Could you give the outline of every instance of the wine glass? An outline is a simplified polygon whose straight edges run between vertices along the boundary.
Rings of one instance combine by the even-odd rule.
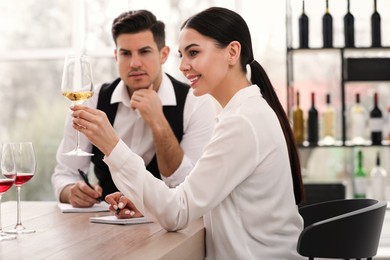
[[[2,145],[1,154],[1,160],[0,165],[1,163],[0,188],[0,241],[7,240],[11,240],[16,238],[16,236],[14,235],[10,235],[6,233],[2,230],[1,217],[1,199],[3,194],[14,184],[16,177],[16,172],[15,163],[11,146],[9,143]]]
[[[22,225],[21,218],[21,200],[20,202],[21,187],[24,183],[28,182],[34,175],[36,167],[35,153],[32,142],[22,142],[18,143],[10,143],[12,149],[15,162],[16,178],[14,183],[16,187],[17,193],[17,222],[14,228],[9,230],[4,231],[7,233],[14,234],[19,234],[34,233],[35,230],[26,228]]]
[[[63,95],[71,101],[72,105],[81,104],[86,100],[93,96],[93,88],[92,71],[88,56],[82,55],[69,55],[65,59],[63,74],[61,88]],[[79,131],[76,131],[76,145],[75,149],[66,153],[66,155],[81,156],[92,156],[93,154],[84,151],[80,148],[79,141]]]

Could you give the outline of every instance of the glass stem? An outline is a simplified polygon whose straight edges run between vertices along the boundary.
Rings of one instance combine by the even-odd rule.
[[[20,200],[21,186],[16,186],[17,194],[17,222],[16,226],[20,226],[22,225],[21,220],[21,204]]]
[[[80,135],[78,130],[76,130],[76,150],[80,150],[79,140],[80,136],[79,138]]]

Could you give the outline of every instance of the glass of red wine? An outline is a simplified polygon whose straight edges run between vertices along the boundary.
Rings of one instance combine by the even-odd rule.
[[[14,182],[16,178],[16,172],[15,163],[12,150],[11,145],[7,143],[2,145],[1,151],[0,170],[1,168],[0,181],[0,241],[7,240],[11,240],[16,238],[16,235],[11,235],[4,232],[2,228],[1,219],[1,199],[3,194],[10,189]]]
[[[22,225],[21,218],[21,201],[20,197],[21,191],[21,186],[30,180],[34,175],[36,167],[35,153],[32,142],[21,142],[17,143],[11,143],[11,147],[13,152],[15,162],[16,174],[16,178],[14,183],[16,187],[17,193],[17,222],[14,228],[4,231],[9,234],[19,234],[34,233],[35,230],[26,228]]]

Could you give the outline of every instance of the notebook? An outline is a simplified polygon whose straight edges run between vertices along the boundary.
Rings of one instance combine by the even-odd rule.
[[[59,203],[58,206],[60,209],[62,213],[76,213],[95,212],[104,212],[109,211],[109,204],[108,204],[105,202],[101,202],[97,204],[95,204],[91,207],[85,208],[80,208],[74,207],[70,204],[66,203]]]
[[[90,217],[90,222],[95,223],[114,224],[125,225],[138,224],[147,223],[151,223],[153,222],[149,220],[144,217],[135,218],[119,219],[115,216],[111,215],[110,216],[92,217]]]

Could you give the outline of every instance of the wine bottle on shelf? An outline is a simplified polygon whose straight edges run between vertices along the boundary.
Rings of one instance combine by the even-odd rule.
[[[344,17],[344,31],[345,47],[349,47],[351,48],[355,46],[354,27],[354,17],[350,11],[350,0],[348,0],[347,3],[347,12],[345,16]]]
[[[326,96],[326,105],[322,113],[322,143],[325,145],[330,145],[334,144],[335,140],[335,110],[331,103],[331,97],[329,93]]]
[[[308,122],[307,127],[308,139],[307,137],[310,146],[314,146],[318,144],[319,134],[319,129],[318,112],[315,106],[315,93],[311,92],[311,106],[308,112]]]
[[[367,176],[365,168],[363,166],[363,155],[361,150],[358,150],[357,155],[357,161],[354,172],[354,198],[366,198],[367,190]]]
[[[386,182],[387,173],[385,169],[381,166],[380,154],[381,153],[377,152],[376,161],[376,165],[371,169],[370,174],[372,196],[372,198],[377,200],[386,201]]]
[[[381,19],[380,15],[377,10],[377,0],[374,0],[374,11],[372,15],[371,16],[371,33],[372,43],[372,47],[381,47]]]
[[[358,145],[363,144],[364,144],[365,140],[366,118],[366,110],[360,103],[360,95],[358,92],[356,95],[356,102],[351,108],[350,118],[351,122],[350,131],[351,129],[351,138],[353,143]]]
[[[383,119],[382,112],[380,108],[378,106],[378,93],[374,93],[374,105],[371,111],[370,112],[369,125],[371,136],[371,140],[373,145],[381,145],[382,143],[382,139]]]
[[[293,114],[293,131],[296,142],[298,145],[302,145],[304,140],[304,122],[303,111],[300,106],[300,95],[298,91],[296,94],[296,104],[292,112]]]
[[[323,14],[322,22],[323,42],[323,47],[326,48],[332,48],[333,46],[333,20],[332,16],[329,11],[329,4],[328,0],[326,0],[326,11],[324,15]]]
[[[302,13],[299,18],[299,47],[302,48],[308,48],[309,46],[308,41],[309,43],[309,19],[305,12],[305,2],[306,1],[302,0]]]

